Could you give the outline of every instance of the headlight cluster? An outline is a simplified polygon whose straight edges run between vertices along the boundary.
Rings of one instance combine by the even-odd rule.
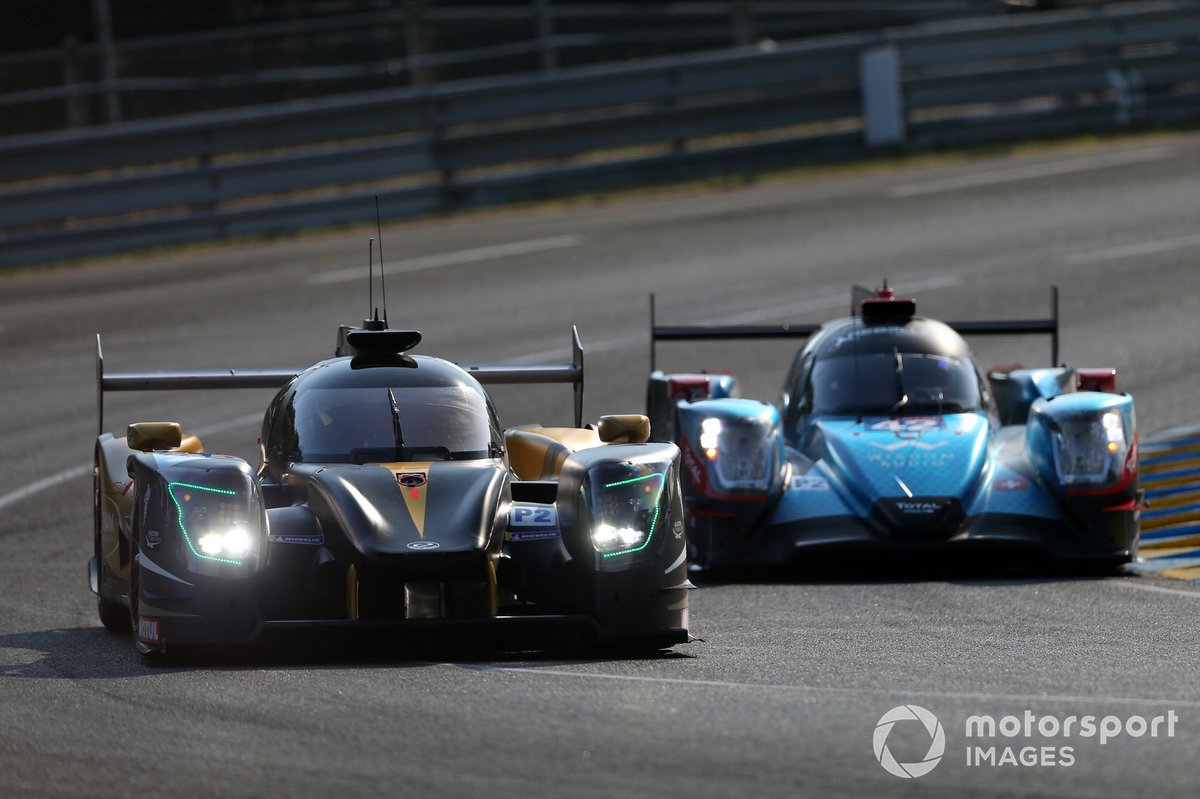
[[[1052,440],[1055,468],[1063,486],[1106,484],[1120,478],[1129,445],[1121,413],[1113,409],[1099,413],[1073,415],[1056,420],[1053,430]]]
[[[584,504],[591,513],[591,541],[596,551],[606,558],[639,552],[647,548],[662,525],[671,464],[664,463],[600,463],[589,470],[583,489]]]
[[[185,544],[191,554],[202,561],[239,565],[255,551],[256,539],[253,531],[256,519],[250,498],[245,492],[181,482],[173,482],[168,484],[168,492],[177,510],[179,527]]]
[[[593,527],[592,538],[596,549],[601,552],[610,552],[625,548],[635,547],[643,543],[646,539],[645,531],[632,527],[616,527],[605,522],[600,522]]]
[[[769,417],[749,417],[723,422],[718,418],[709,418],[702,421],[700,443],[709,461],[715,461],[715,469],[710,469],[710,474],[717,486],[725,490],[746,489],[760,491],[770,482],[777,444],[776,431]]]
[[[224,530],[210,531],[200,534],[196,541],[197,548],[204,554],[212,556],[223,556],[229,558],[244,558],[251,550],[253,546],[253,539],[248,531],[243,527],[235,526]]]

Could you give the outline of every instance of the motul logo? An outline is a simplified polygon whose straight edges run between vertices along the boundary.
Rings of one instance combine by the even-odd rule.
[[[142,641],[149,644],[156,644],[160,643],[160,637],[159,620],[154,618],[143,616],[139,616],[138,623],[138,638]]]

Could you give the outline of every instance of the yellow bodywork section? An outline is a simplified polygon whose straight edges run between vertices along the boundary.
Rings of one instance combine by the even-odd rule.
[[[122,546],[122,541],[128,542],[130,534],[130,518],[134,489],[125,464],[133,451],[126,437],[118,438],[107,435],[97,441],[94,463],[97,511],[96,523],[98,528],[100,565],[106,564],[112,573],[126,581],[129,575],[128,545]],[[181,433],[179,444],[167,451],[199,454],[205,451],[200,437]]]
[[[424,537],[424,529],[429,472],[433,462],[395,462],[378,464],[392,473],[397,482],[397,486],[402,493],[407,509],[420,536]],[[423,481],[420,485],[412,486],[406,486],[401,483],[401,477],[406,474],[415,475],[422,475]]]
[[[577,428],[548,428],[537,426],[512,428],[505,433],[505,444],[510,467],[520,480],[541,480],[557,478],[564,462],[569,455],[580,450],[600,446],[602,442],[596,430]]]

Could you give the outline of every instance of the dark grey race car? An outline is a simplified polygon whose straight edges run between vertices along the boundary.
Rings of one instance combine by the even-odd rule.
[[[176,423],[133,423],[124,439],[102,433],[95,447],[95,553],[88,568],[103,624],[112,631],[132,630],[142,653],[255,641],[268,631],[302,628],[381,628],[386,635],[446,631],[494,636],[501,642],[532,632],[581,631],[592,639],[658,649],[688,640],[687,568],[677,471],[679,451],[673,444],[647,443],[648,423],[641,415],[602,417],[597,429],[582,426],[582,351],[576,334],[571,365],[462,367],[434,357],[407,354],[421,335],[366,322],[366,327],[340,329],[338,356],[302,370],[105,373],[97,336],[99,401],[112,390],[283,386],[265,412],[260,467],[235,457],[209,454]],[[576,428],[521,427],[502,433],[483,382],[572,382],[576,389]]]

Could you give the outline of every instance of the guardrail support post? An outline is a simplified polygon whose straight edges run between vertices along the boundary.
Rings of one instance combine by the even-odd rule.
[[[906,128],[903,99],[901,89],[901,69],[899,52],[895,46],[889,45],[863,51],[859,58],[859,71],[864,138],[868,148],[896,147],[905,144]]]
[[[104,89],[104,102],[106,121],[111,124],[120,122],[122,117],[118,89],[116,50],[112,33],[111,9],[109,0],[93,0],[92,7],[94,19],[96,25],[103,85]]]

